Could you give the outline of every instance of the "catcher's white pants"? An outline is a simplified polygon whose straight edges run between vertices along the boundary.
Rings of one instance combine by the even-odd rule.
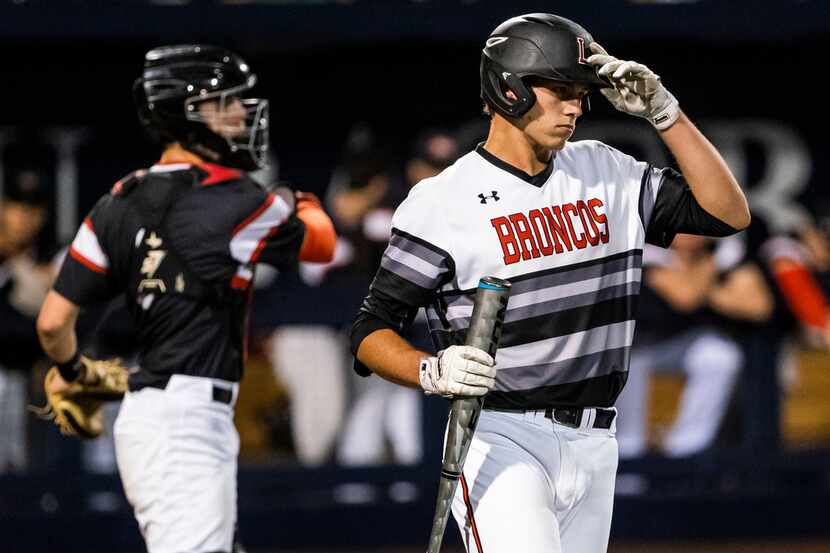
[[[114,427],[117,463],[127,498],[132,506],[149,553],[202,553],[231,551],[236,519],[236,479],[239,438],[233,422],[233,409],[238,393],[238,384],[208,378],[173,375],[165,389],[147,388],[126,394]],[[213,400],[214,385],[232,392],[231,405]]]
[[[595,417],[586,413],[580,428],[569,428],[544,417],[544,411],[513,413],[484,410],[481,414],[466,460],[453,503],[452,510],[468,553],[606,553],[609,538],[618,455],[614,423],[609,430],[589,428]]]

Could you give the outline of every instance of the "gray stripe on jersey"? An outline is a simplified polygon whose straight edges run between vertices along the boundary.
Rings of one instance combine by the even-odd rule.
[[[572,283],[600,277],[611,273],[615,273],[642,266],[642,250],[634,250],[624,257],[601,263],[594,264],[584,267],[547,274],[525,279],[511,281],[511,298],[523,293],[559,285]]]
[[[437,285],[441,274],[447,271],[447,269],[438,269],[428,264],[424,264],[427,268],[429,274],[425,274],[407,264],[413,259],[418,259],[410,255],[408,260],[404,262],[398,261],[387,255],[390,248],[388,248],[381,261],[381,267],[414,284],[422,288],[429,289],[434,289]]]
[[[446,260],[443,255],[394,232],[389,241],[389,245],[420,258],[433,266],[440,267],[446,264]]]
[[[640,185],[645,188],[641,191],[640,198],[640,211],[642,218],[643,227],[647,230],[656,201],[656,197],[660,187],[663,177],[663,171],[652,167],[649,165],[644,175]]]
[[[514,346],[500,348],[497,353],[496,363],[499,369],[550,364],[562,362],[606,350],[632,346],[635,324],[634,319],[621,322],[592,328],[588,330]],[[554,376],[549,374],[544,378],[551,378]]]
[[[521,294],[533,291],[556,286],[569,284],[585,280],[598,278],[605,275],[618,273],[632,269],[640,269],[642,265],[642,249],[628,251],[626,256],[601,263],[596,263],[589,266],[543,274],[529,278],[511,280],[511,299]],[[474,300],[475,289],[461,294],[451,292],[444,296],[448,309],[456,307],[469,307],[470,314]],[[638,280],[640,275],[638,270],[637,275]]]
[[[538,365],[525,366],[499,370],[496,379],[495,390],[508,391],[528,390],[545,386],[565,384],[606,375],[615,372],[623,372],[627,370],[631,347],[623,347],[603,351],[586,355],[565,361]]]
[[[519,306],[511,309],[509,303],[505,318],[506,323],[554,313],[565,310],[589,305],[615,298],[639,294],[640,285],[640,270],[636,269],[632,273],[616,273],[611,276],[618,280],[627,280],[629,281],[604,287],[599,290],[592,290],[579,294],[562,296],[559,292],[561,287],[555,287],[547,290],[539,291],[541,296],[552,296],[556,299]],[[453,330],[465,329],[469,327],[473,306],[455,306],[447,309],[447,318]],[[438,321],[439,317],[432,307],[426,311],[430,320]],[[574,292],[562,292],[566,294]]]
[[[400,249],[393,245],[389,245],[384,252],[384,256],[407,266],[434,280],[442,271],[441,267],[428,262],[422,258],[406,251]]]

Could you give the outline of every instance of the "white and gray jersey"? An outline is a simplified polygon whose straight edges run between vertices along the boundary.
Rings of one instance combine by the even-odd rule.
[[[392,237],[353,330],[353,346],[378,327],[401,329],[416,307],[425,307],[436,349],[462,343],[470,320],[476,287],[481,276],[493,276],[511,281],[512,285],[498,356],[496,386],[486,399],[488,408],[543,408],[551,406],[611,406],[624,384],[635,326],[634,309],[640,286],[643,248],[646,240],[667,247],[677,231],[692,232],[700,210],[680,175],[670,170],[658,170],[595,140],[568,143],[541,174],[530,176],[502,161],[480,146],[434,178],[426,179],[414,187],[394,215]]]

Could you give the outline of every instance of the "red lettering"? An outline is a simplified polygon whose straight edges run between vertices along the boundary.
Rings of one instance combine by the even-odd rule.
[[[523,213],[515,213],[508,216],[516,232],[521,249],[522,260],[540,257],[540,253],[532,233],[527,219]]]
[[[597,198],[593,198],[588,201],[588,207],[590,208],[590,212],[593,218],[598,224],[603,225],[604,229],[600,234],[600,239],[602,243],[608,243],[610,236],[606,214],[597,212],[597,208],[604,206],[603,202]]]
[[[553,244],[544,216],[540,210],[534,209],[529,212],[528,216],[534,235],[537,244],[543,256],[550,256],[553,252]]]
[[[582,200],[577,200],[577,207],[582,225],[584,229],[589,243],[593,246],[598,245],[600,241],[599,230],[586,203]]]
[[[557,254],[562,253],[563,249],[562,242],[569,252],[573,250],[568,233],[559,206],[552,206],[553,212],[552,216],[551,210],[546,207],[541,209],[547,220],[555,246],[555,250]],[[553,215],[557,216],[555,221]]]
[[[519,247],[509,221],[506,217],[502,216],[491,219],[491,223],[497,234],[503,251],[503,260],[506,265],[517,263],[520,259]]]
[[[577,236],[572,221],[574,216],[578,216],[579,214],[577,209],[572,203],[567,203],[562,205],[562,211],[565,216],[564,218],[567,224],[574,245],[580,249],[584,249],[587,245],[587,241],[584,232]],[[570,217],[567,213],[571,213]]]

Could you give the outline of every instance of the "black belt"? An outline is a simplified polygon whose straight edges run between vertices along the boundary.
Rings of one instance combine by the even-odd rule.
[[[549,408],[545,410],[545,417],[550,419],[557,423],[574,428],[580,428],[585,410],[582,408]],[[593,422],[592,428],[601,429],[610,429],[617,411],[597,408],[595,410],[595,418]]]
[[[223,388],[214,384],[212,387],[212,400],[229,405],[233,402],[233,393],[232,389]],[[150,387],[163,390],[165,389],[169,381],[169,377],[162,381],[143,383],[130,387],[130,392],[136,392],[144,388]]]
[[[233,393],[232,389],[223,388],[213,384],[212,395],[213,400],[221,403],[231,405],[233,397]]]
[[[573,428],[580,428],[586,408],[547,408],[545,411],[545,417],[559,424]],[[616,416],[616,411],[607,409],[595,408],[596,413],[592,428],[609,430]],[[518,413],[522,413],[532,410],[518,409],[512,409],[490,408],[484,407],[489,410]]]

